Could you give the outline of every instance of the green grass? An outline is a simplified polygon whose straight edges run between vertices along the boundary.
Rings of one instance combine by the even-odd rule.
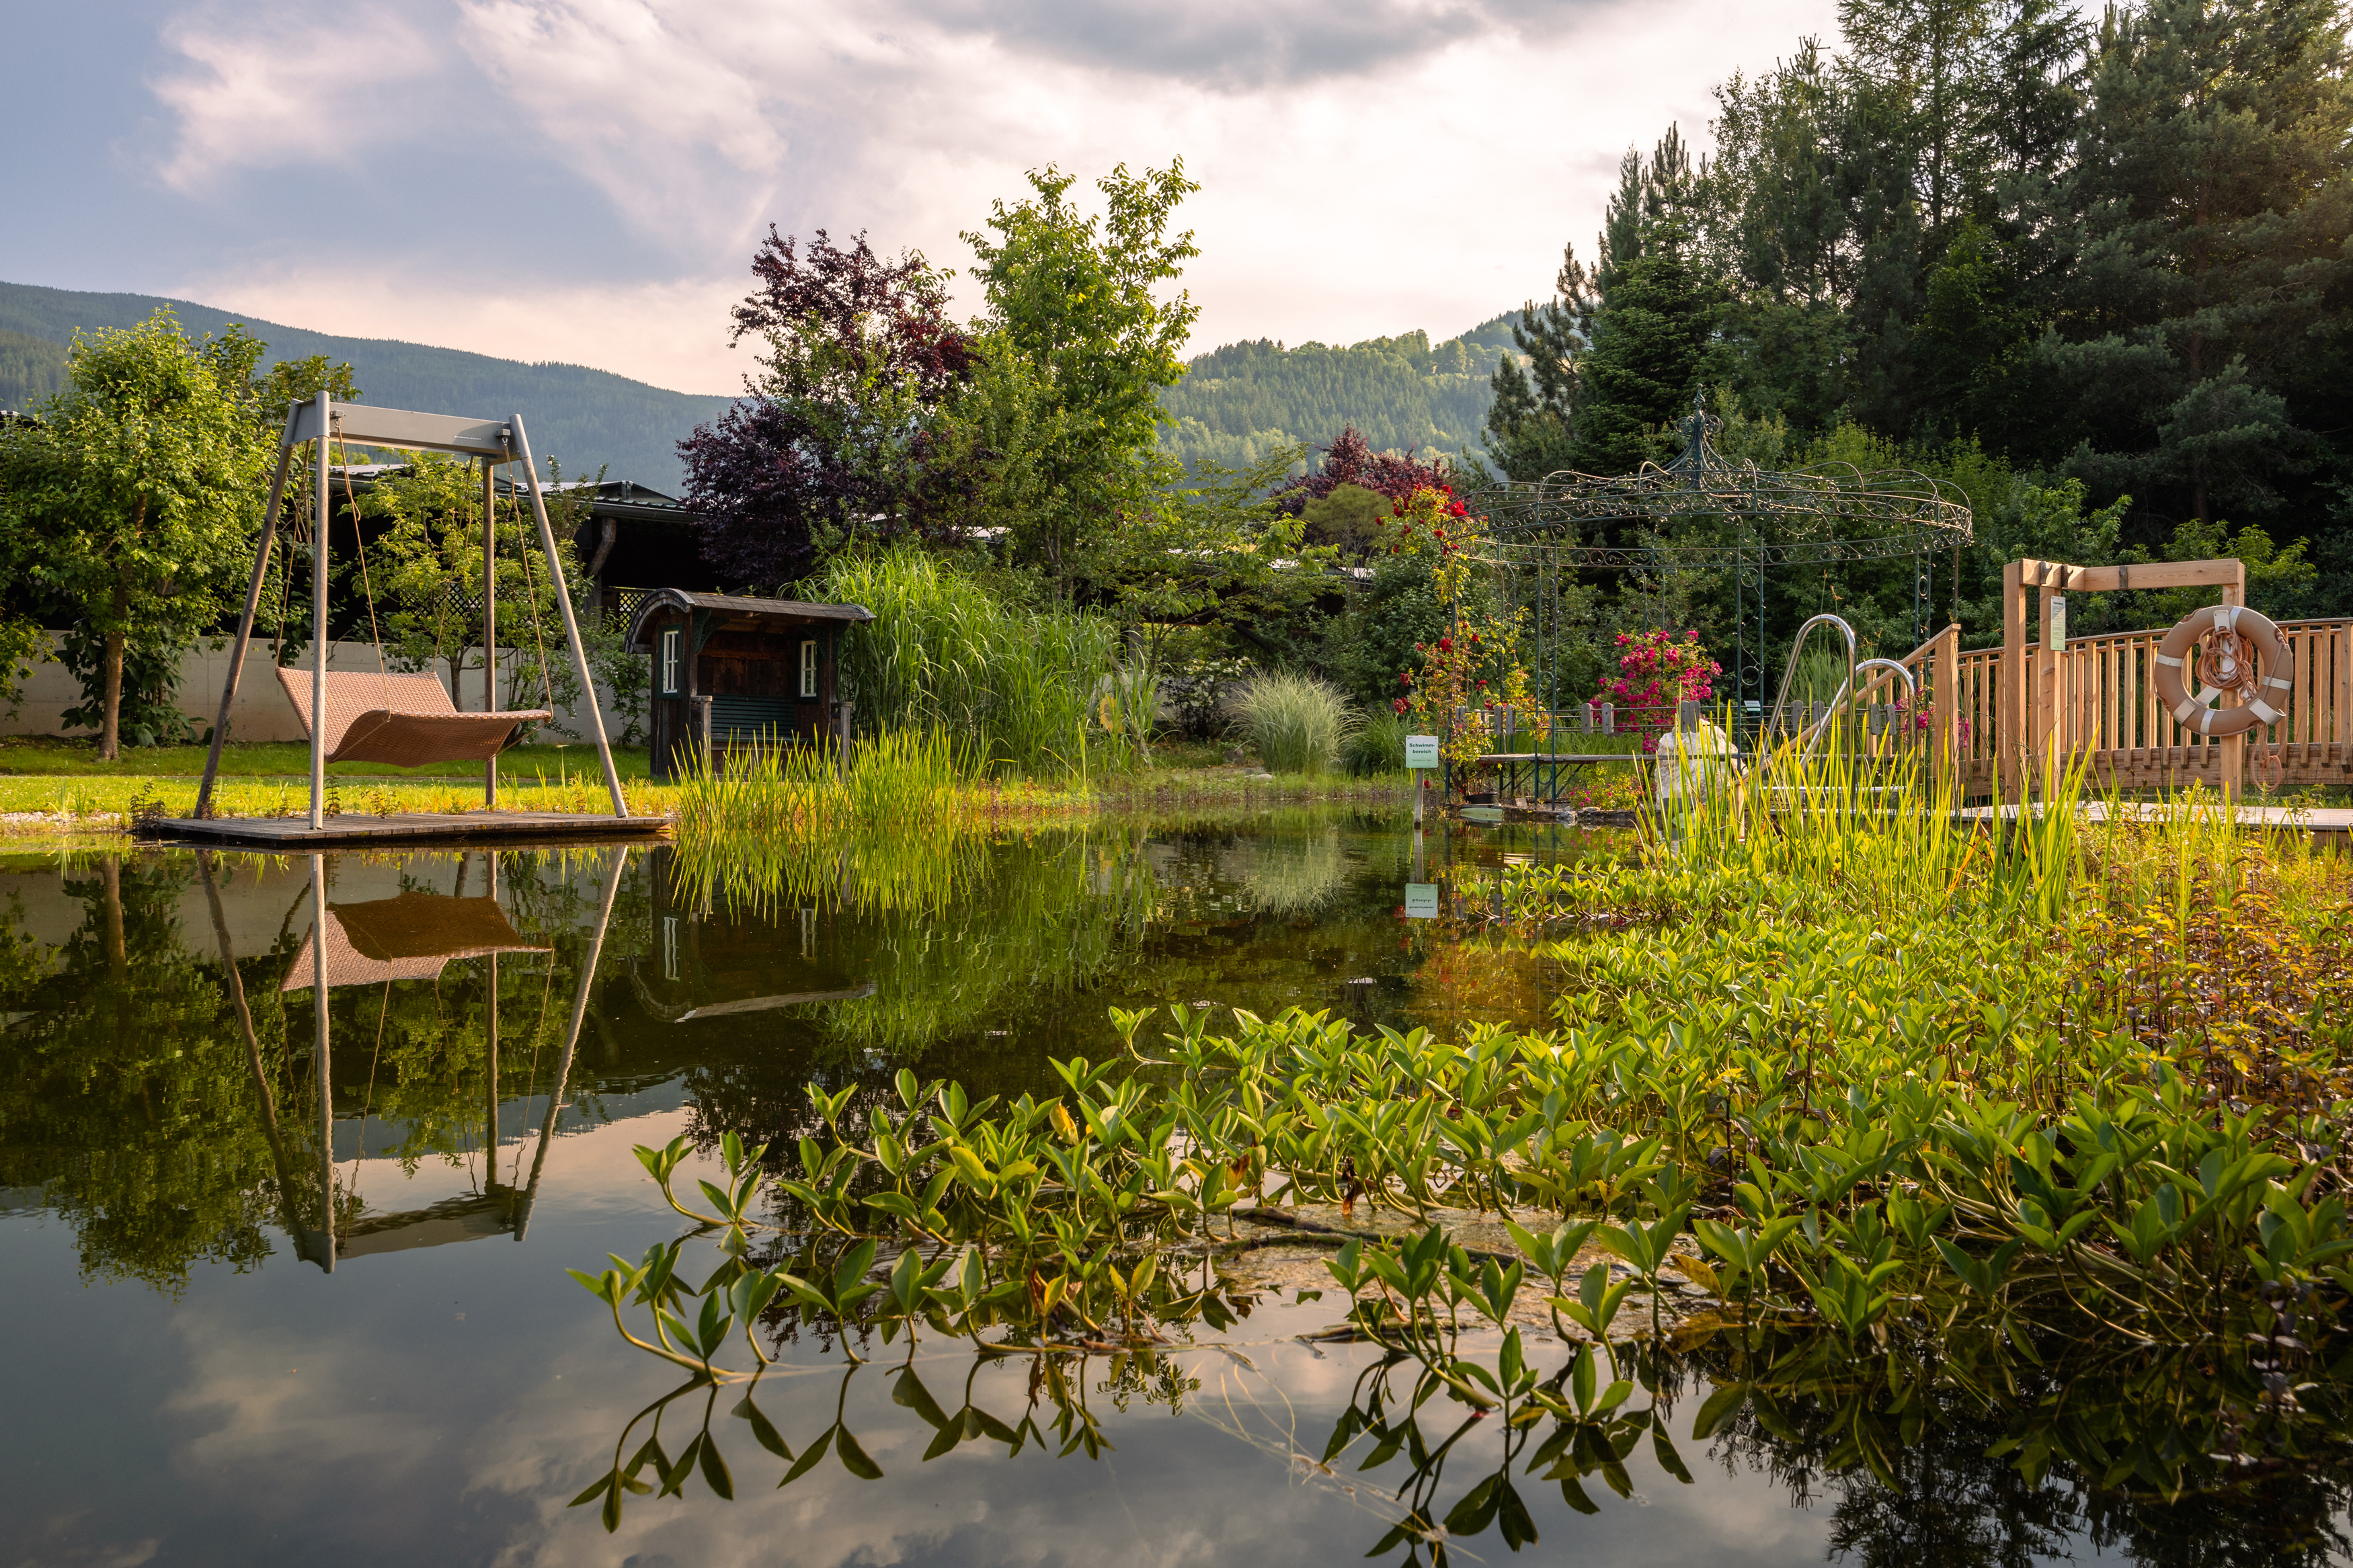
[[[201,745],[124,748],[117,761],[100,761],[93,741],[46,737],[9,737],[0,741],[0,775],[139,779],[197,778],[202,774],[207,749]],[[307,742],[234,743],[224,746],[221,777],[308,780],[310,758]],[[510,750],[501,757],[502,777],[527,779],[542,773],[553,778],[565,772],[596,774],[601,771],[593,743],[525,745]],[[383,780],[480,778],[481,763],[464,761],[389,772],[379,763],[331,763],[330,775]],[[649,779],[649,752],[644,748],[614,748],[615,765],[624,781]]]
[[[0,776],[0,815],[42,814],[43,823],[10,825],[17,833],[114,829],[124,814],[153,803],[166,816],[191,814],[199,781],[195,776]],[[480,809],[483,793],[475,780],[443,776],[415,778],[333,777],[329,784],[330,808],[354,815],[423,812],[448,814]],[[585,770],[574,759],[562,769],[542,773],[502,766],[500,802],[501,809],[604,814],[611,807],[593,756]],[[216,785],[214,801],[220,815],[235,816],[308,812],[308,776],[266,778],[225,778]],[[625,795],[632,815],[663,815],[675,809],[681,793],[675,786],[657,785],[641,779],[624,780]]]
[[[1315,678],[1279,670],[1253,678],[1231,700],[1238,728],[1255,748],[1267,771],[1277,773],[1326,773],[1340,763],[1343,747],[1364,721],[1335,688]]]

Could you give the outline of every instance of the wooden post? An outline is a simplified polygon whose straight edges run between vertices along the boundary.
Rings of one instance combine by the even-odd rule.
[[[484,625],[483,711],[497,711],[501,706],[496,694],[495,505],[492,461],[485,457],[481,471],[483,547],[483,606]],[[495,754],[484,762],[485,810],[494,810],[497,805],[498,763]]]
[[[1998,795],[2002,804],[2021,804],[2024,797],[2026,754],[2026,680],[2024,617],[2024,573],[2027,563],[2021,561],[2004,564],[2002,590],[2004,626],[1994,750],[2000,786]]]
[[[1936,766],[1950,780],[1956,805],[1965,792],[1960,768],[1962,753],[1959,731],[1959,651],[1960,626],[1949,623],[1939,637],[1933,658],[1931,722]]]
[[[290,460],[297,405],[290,405],[266,505],[265,519],[230,659],[194,813],[197,820],[206,820],[229,723],[230,710],[260,603]]]
[[[2247,739],[2243,733],[2226,737],[2221,743],[2221,792],[2225,800],[2235,805],[2242,791]],[[2245,569],[2243,561],[2232,561],[2230,564],[2237,569],[2221,585],[2221,603],[2226,605],[2243,605],[2245,602]],[[2240,699],[2233,693],[2224,700],[2227,707],[2235,708],[2242,705]]]
[[[316,399],[318,420],[315,443],[315,487],[313,567],[313,698],[311,727],[311,827],[323,828],[325,746],[324,738],[327,717],[328,605],[330,498],[328,478],[332,403],[329,394],[322,389]]]

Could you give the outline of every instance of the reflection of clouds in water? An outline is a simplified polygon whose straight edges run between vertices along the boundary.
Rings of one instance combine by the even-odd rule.
[[[712,1425],[733,1468],[737,1502],[722,1502],[695,1482],[686,1501],[632,1497],[618,1534],[606,1537],[591,1509],[565,1509],[636,1406],[616,1399],[595,1406],[611,1423],[600,1445],[590,1409],[579,1408],[572,1429],[502,1430],[488,1444],[506,1456],[476,1489],[512,1489],[535,1514],[536,1530],[499,1561],[613,1564],[761,1562],[905,1565],[1074,1564],[1114,1561],[1139,1568],[1356,1562],[1398,1516],[1388,1492],[1353,1468],[1369,1445],[1363,1440],[1326,1476],[1293,1457],[1319,1455],[1363,1365],[1356,1352],[1281,1342],[1329,1315],[1314,1305],[1298,1313],[1261,1311],[1236,1331],[1257,1371],[1245,1370],[1214,1349],[1189,1352],[1184,1371],[1200,1381],[1180,1418],[1137,1400],[1121,1414],[1104,1393],[1108,1367],[1100,1358],[1084,1364],[1088,1398],[1113,1447],[1100,1461],[970,1445],[926,1463],[921,1457],[932,1433],[889,1398],[897,1370],[870,1365],[853,1379],[845,1416],[887,1479],[860,1482],[829,1458],[785,1492],[773,1489],[785,1466],[753,1445],[746,1424],[725,1416],[737,1393],[723,1393]],[[1574,1517],[1540,1481],[1522,1485],[1549,1552],[1659,1564],[1812,1564],[1821,1561],[1822,1522],[1762,1476],[1708,1474],[1686,1489],[1649,1467],[1644,1448],[1630,1464],[1639,1490],[1631,1503],[1593,1489],[1602,1514]],[[828,1421],[839,1375],[829,1370],[764,1383],[760,1404],[797,1453]],[[1029,1370],[1016,1362],[985,1366],[974,1383],[974,1403],[1012,1424],[1022,1418]],[[1483,1478],[1500,1450],[1502,1432],[1477,1427],[1459,1444],[1440,1500],[1445,1507]],[[954,1350],[920,1355],[916,1366],[934,1398],[953,1412],[971,1362]],[[693,1427],[691,1416],[668,1446],[675,1454]],[[1460,1413],[1435,1411],[1440,1432]]]

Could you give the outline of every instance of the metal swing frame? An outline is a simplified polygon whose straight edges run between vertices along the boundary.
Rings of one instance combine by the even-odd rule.
[[[312,652],[310,826],[324,827],[327,694],[330,485],[330,443],[449,454],[480,461],[484,541],[484,711],[497,708],[494,468],[520,462],[565,630],[615,816],[626,820],[627,807],[522,416],[486,420],[335,402],[322,390],[313,400],[289,405],[252,572],[236,637],[194,813],[197,822],[207,818],[236,692],[255,626],[295,450],[306,441],[313,445]],[[497,806],[498,763],[495,754],[485,761],[485,808]]]

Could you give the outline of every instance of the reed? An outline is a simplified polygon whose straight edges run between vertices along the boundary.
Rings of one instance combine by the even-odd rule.
[[[799,745],[774,744],[726,752],[715,764],[691,763],[681,784],[675,876],[692,897],[722,897],[736,907],[759,910],[826,891],[828,900],[846,889],[852,901],[877,908],[940,907],[955,889],[960,852],[979,824],[964,805],[963,779],[973,770],[970,755],[941,725],[887,732],[859,740],[845,771],[833,752]]]
[[[974,580],[914,550],[897,550],[876,554],[837,556],[811,590],[829,600],[864,605],[878,619],[847,634],[842,668],[862,722],[881,732],[938,727],[972,743],[958,759],[990,773],[1079,778],[1132,763],[1134,749],[1119,714],[1115,681],[1120,663],[1116,628],[1090,615],[1010,609]]]
[[[1332,772],[1345,743],[1365,721],[1335,688],[1315,678],[1291,672],[1271,672],[1254,677],[1230,700],[1235,720],[1270,773],[1312,774]]]

